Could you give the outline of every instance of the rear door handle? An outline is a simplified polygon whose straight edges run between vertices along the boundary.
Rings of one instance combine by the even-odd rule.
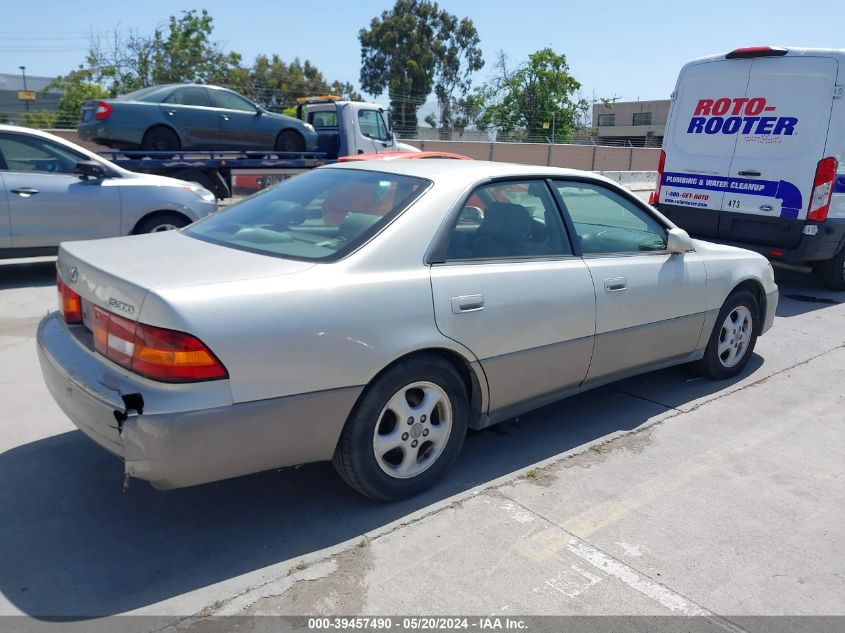
[[[604,280],[604,285],[606,293],[611,293],[623,291],[627,289],[627,282],[625,277],[619,277],[615,278],[609,278]]]
[[[742,170],[738,172],[738,175],[742,176],[746,176],[757,177],[761,176],[761,172],[754,170]]]
[[[453,313],[457,314],[469,312],[480,311],[484,309],[484,303],[483,296],[479,294],[467,295],[452,297],[451,300],[451,308]]]
[[[221,115],[221,117],[224,121],[228,121],[230,118],[229,116],[225,115]]]
[[[11,192],[19,195],[22,197],[28,197],[39,193],[39,190],[29,187],[23,187],[21,188],[12,189]]]

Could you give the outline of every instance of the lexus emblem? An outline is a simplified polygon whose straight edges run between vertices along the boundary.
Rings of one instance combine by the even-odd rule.
[[[69,282],[74,283],[78,280],[78,276],[79,272],[77,266],[73,266],[69,269],[68,273],[69,277]]]

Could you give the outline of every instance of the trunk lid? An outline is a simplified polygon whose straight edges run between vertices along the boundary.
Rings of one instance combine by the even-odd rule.
[[[315,264],[250,253],[213,244],[192,238],[175,231],[117,238],[63,243],[60,248],[57,266],[62,279],[83,299],[83,311],[92,304],[131,320],[137,320],[148,291],[182,288],[291,274],[310,269]],[[89,325],[90,314],[84,314],[85,324]]]

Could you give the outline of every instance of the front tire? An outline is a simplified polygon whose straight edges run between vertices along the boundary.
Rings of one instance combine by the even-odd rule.
[[[845,246],[833,258],[821,262],[818,267],[825,288],[838,291],[845,290]]]
[[[399,363],[387,371],[369,386],[346,422],[332,461],[336,470],[348,484],[369,498],[387,501],[413,496],[429,488],[451,468],[461,450],[467,429],[469,407],[466,388],[458,372],[447,362],[434,354],[422,354]]]
[[[694,365],[703,376],[716,380],[721,380],[735,377],[744,369],[753,353],[760,328],[760,308],[756,297],[749,291],[741,290],[730,295],[720,311],[706,348],[704,357]]]
[[[186,226],[191,222],[183,216],[171,213],[159,213],[145,218],[138,224],[134,233],[139,234],[161,232],[175,230]]]

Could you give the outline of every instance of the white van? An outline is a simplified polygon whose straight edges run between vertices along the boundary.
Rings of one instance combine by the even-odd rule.
[[[777,261],[819,270],[827,288],[845,290],[845,98],[845,50],[754,47],[692,61],[682,68],[672,100],[659,166],[658,188],[652,198],[659,210],[695,237],[746,247]]]

